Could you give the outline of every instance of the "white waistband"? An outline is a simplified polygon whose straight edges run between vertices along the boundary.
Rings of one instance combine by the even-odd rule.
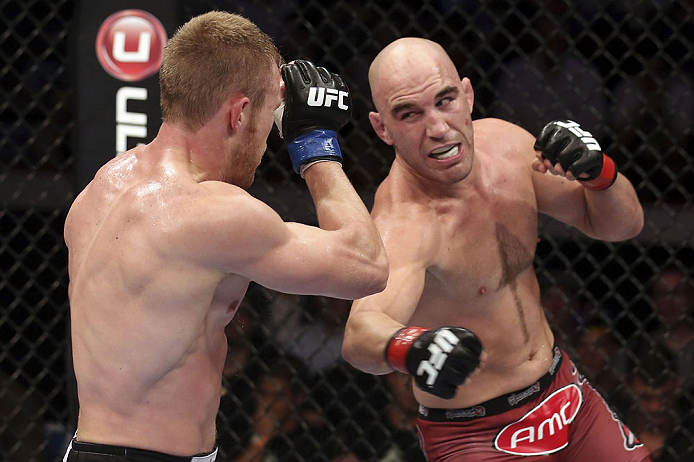
[[[208,455],[204,456],[200,456],[191,458],[191,462],[215,462],[217,455],[218,451],[217,447],[213,452]]]

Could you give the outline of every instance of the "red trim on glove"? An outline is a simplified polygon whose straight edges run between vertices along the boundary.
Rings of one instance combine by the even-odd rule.
[[[423,333],[429,330],[425,328],[412,326],[402,328],[392,337],[387,346],[385,352],[386,360],[391,367],[398,371],[409,374],[406,365],[406,359],[407,353],[415,339],[419,337]]]
[[[591,190],[603,190],[609,188],[616,180],[618,172],[615,163],[610,157],[603,153],[603,165],[599,176],[595,179],[587,181],[582,181],[583,186]]]

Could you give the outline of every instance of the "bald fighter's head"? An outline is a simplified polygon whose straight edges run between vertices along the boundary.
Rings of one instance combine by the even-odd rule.
[[[369,114],[370,121],[377,135],[388,144],[394,146],[396,153],[396,164],[406,169],[416,176],[443,183],[453,183],[466,177],[470,171],[474,154],[471,116],[474,94],[468,77],[461,80],[451,59],[440,45],[429,40],[409,37],[396,40],[383,49],[372,62],[369,71],[369,79],[373,101],[377,111]]]
[[[413,37],[406,37],[394,41],[385,47],[376,57],[370,65],[368,76],[372,95],[372,99],[378,111],[381,112],[382,99],[386,97],[389,90],[414,83],[412,79],[419,79],[437,70],[444,71],[448,74],[453,75],[459,80],[458,73],[455,66],[446,52],[438,43],[426,39]]]

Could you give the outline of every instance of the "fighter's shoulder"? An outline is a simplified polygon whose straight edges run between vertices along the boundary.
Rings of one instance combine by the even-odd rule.
[[[375,200],[372,215],[377,228],[387,249],[398,249],[399,253],[404,249],[408,249],[422,256],[428,255],[435,251],[440,240],[440,226],[439,219],[435,211],[425,203],[403,197],[393,197],[392,192],[387,195],[381,190],[381,196]]]
[[[215,209],[216,208],[224,208],[227,214],[232,210],[236,210],[238,214],[255,210],[264,210],[269,207],[264,203],[254,197],[244,189],[231,184],[219,181],[205,181],[196,185],[192,188],[191,193],[186,199],[195,203],[198,207]]]
[[[512,127],[520,127],[513,123],[506,120],[493,117],[486,117],[473,120],[473,126],[476,131],[482,129],[506,129]]]
[[[410,220],[430,218],[435,216],[434,210],[424,201],[422,200],[420,195],[411,192],[409,187],[406,182],[398,178],[395,179],[389,176],[378,187],[375,195],[372,216],[375,221],[391,222],[398,223],[402,221],[406,222]]]
[[[436,213],[432,208],[423,203],[414,201],[403,200],[401,201],[390,201],[386,204],[382,202],[375,203],[372,215],[375,221],[397,225],[415,221],[432,219],[436,218]]]
[[[519,125],[497,118],[484,118],[473,121],[475,149],[480,151],[493,153],[495,155],[515,155],[522,151],[528,154],[533,152],[532,147],[535,139],[533,135]]]
[[[77,196],[71,205],[66,216],[63,232],[63,237],[68,247],[71,247],[75,235],[85,227],[80,225],[80,220],[83,215],[82,211],[83,207],[82,205],[86,196],[88,195],[89,186],[88,184]]]
[[[247,191],[237,186],[224,182],[207,180],[196,184],[202,193],[218,197],[230,197],[239,198],[252,197]]]
[[[124,188],[123,185],[128,183],[132,175],[132,158],[127,152],[108,161],[95,172],[94,176],[78,194],[69,207],[64,226],[64,238],[67,244],[71,243],[73,236],[84,231],[86,222],[101,214],[106,213],[111,209],[111,204],[115,198],[119,196]]]
[[[198,248],[202,245],[215,246],[214,242],[228,241],[231,237],[237,242],[254,239],[257,235],[268,232],[268,228],[275,230],[282,219],[273,209],[241,188],[225,183],[214,181],[206,181],[192,186],[188,186],[171,200],[168,209],[171,225],[170,232],[179,237],[179,242],[194,240],[200,240],[200,236],[205,236],[206,244],[196,242],[193,248]]]
[[[511,122],[501,119],[490,117],[489,118],[477,119],[473,121],[473,125],[475,136],[475,142],[481,140],[493,142],[493,141],[500,142],[517,141],[515,140],[525,141],[533,136],[529,132],[522,127]]]

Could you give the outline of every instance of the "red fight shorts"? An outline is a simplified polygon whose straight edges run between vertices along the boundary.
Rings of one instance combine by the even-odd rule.
[[[553,362],[548,372],[529,387],[493,399],[470,408],[458,409],[437,409],[420,406],[417,426],[422,447],[429,462],[488,461],[525,461],[531,455],[544,462],[575,461],[643,462],[651,460],[649,452],[628,428],[613,413],[599,394],[578,371],[566,354],[555,346]]]

